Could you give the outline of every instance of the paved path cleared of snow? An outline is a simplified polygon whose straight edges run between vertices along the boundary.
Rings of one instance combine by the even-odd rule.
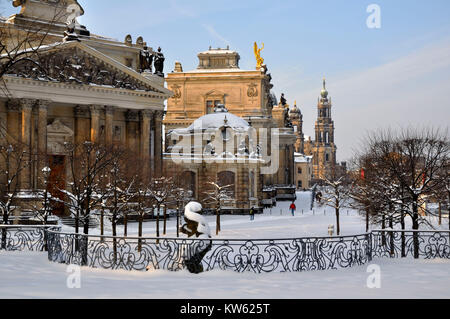
[[[261,299],[265,298],[276,299],[317,298],[450,298],[450,260],[422,260],[378,259],[373,262],[381,267],[381,289],[368,289],[367,284],[367,266],[336,270],[292,273],[270,273],[266,274],[238,273],[227,271],[215,271],[194,275],[185,271],[177,272],[160,271],[144,272],[115,271],[85,268],[81,268],[81,289],[67,289],[67,266],[48,262],[46,254],[32,252],[0,252],[0,298],[128,298],[151,299]]]

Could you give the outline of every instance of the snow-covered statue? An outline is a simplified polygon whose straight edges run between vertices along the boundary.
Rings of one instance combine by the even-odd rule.
[[[193,237],[201,239],[211,239],[211,231],[205,218],[200,214],[202,210],[202,205],[197,202],[191,202],[186,205],[184,216],[185,224],[181,227],[180,231],[185,234],[190,238]],[[196,241],[189,247],[188,251],[183,251],[184,263],[191,273],[199,273],[203,272],[202,260],[208,251],[210,251],[212,247],[212,241]]]

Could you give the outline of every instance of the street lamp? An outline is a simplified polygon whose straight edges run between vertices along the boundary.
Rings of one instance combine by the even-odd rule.
[[[44,188],[45,186],[44,193],[44,201],[43,205],[44,213],[44,224],[47,224],[48,212],[49,205],[48,204],[48,181],[50,176],[51,170],[50,168],[46,166],[42,170],[43,175],[44,179]]]

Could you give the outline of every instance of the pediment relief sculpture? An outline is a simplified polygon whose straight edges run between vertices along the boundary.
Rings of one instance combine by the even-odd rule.
[[[14,75],[20,77],[43,81],[100,86],[122,89],[163,93],[156,89],[142,82],[128,74],[89,54],[79,48],[72,47],[33,56],[18,63],[8,71],[7,75]]]

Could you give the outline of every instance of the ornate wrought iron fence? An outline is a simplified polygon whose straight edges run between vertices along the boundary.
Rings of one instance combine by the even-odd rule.
[[[4,225],[0,225],[0,250],[11,251],[22,251],[26,250],[31,251],[46,251],[46,235],[47,237],[46,229],[50,228],[50,227],[54,230],[60,230],[60,228],[53,226],[26,226],[22,225],[14,226]]]
[[[394,258],[405,257],[423,258],[427,259],[442,258],[450,258],[450,231],[420,231],[381,230],[374,230],[372,233],[372,257],[390,257]]]
[[[136,270],[161,269],[175,271],[187,268],[191,270],[193,262],[196,258],[202,270],[208,271],[216,269],[258,273],[267,272],[288,272],[345,268],[365,264],[377,257],[387,257],[396,258],[403,257],[426,258],[450,258],[450,231],[419,231],[375,230],[368,234],[336,237],[319,237],[288,239],[237,240],[161,238],[94,236],[59,232],[62,228],[53,226],[0,226],[1,243],[0,250],[17,251],[27,250],[34,251],[44,251],[48,249],[48,257],[50,261],[62,263],[83,265],[97,268]]]
[[[91,236],[62,233],[52,230],[48,232],[48,252],[50,261],[110,269],[142,270],[155,269],[161,269],[174,271],[189,268],[189,263],[193,257],[203,252],[204,256],[201,260],[201,269],[207,271],[217,269],[241,272],[249,271],[257,273],[268,272],[285,272],[333,269],[350,267],[367,263],[371,257],[370,234],[328,238],[323,237],[273,240],[220,240],[161,238],[142,238],[98,236]]]

